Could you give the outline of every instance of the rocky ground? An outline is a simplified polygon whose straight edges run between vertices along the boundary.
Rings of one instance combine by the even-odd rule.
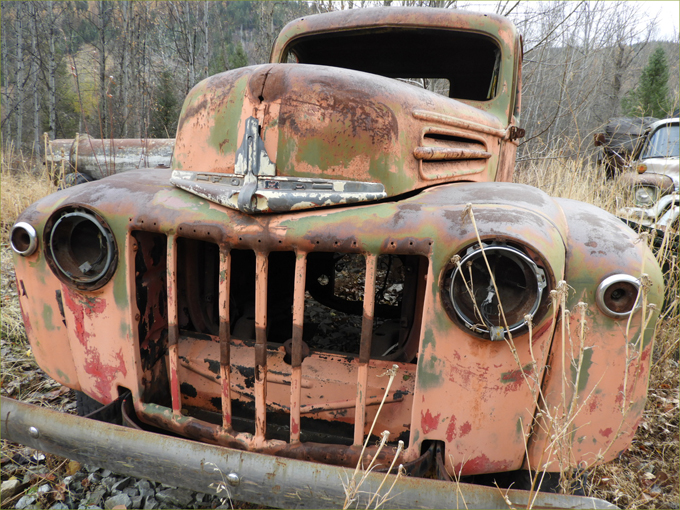
[[[2,485],[3,496],[2,507],[21,509],[142,509],[175,508],[200,509],[233,508],[230,501],[205,494],[165,485],[146,480],[122,476],[94,466],[83,465],[63,459],[56,470],[49,465],[60,460],[54,456],[48,457],[36,451],[25,448],[11,456],[3,466],[3,478],[9,477]]]

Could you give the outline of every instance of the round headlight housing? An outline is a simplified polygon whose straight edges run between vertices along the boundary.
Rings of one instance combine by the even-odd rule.
[[[596,301],[598,306],[603,313],[608,316],[617,319],[627,318],[631,313],[640,307],[638,300],[638,294],[640,287],[640,281],[635,277],[625,274],[616,274],[606,278],[601,282],[596,291]]]
[[[658,198],[659,191],[657,187],[651,186],[638,186],[635,191],[635,205],[639,207],[643,207],[647,208],[653,206],[656,202]]]
[[[495,243],[481,246],[477,245],[458,255],[461,260],[450,269],[444,290],[456,316],[467,328],[492,340],[504,340],[506,330],[515,335],[527,327],[526,315],[534,317],[542,303],[547,285],[546,273],[532,259],[519,249],[505,244]]]
[[[25,222],[18,222],[13,227],[10,236],[10,243],[13,250],[20,255],[25,256],[30,256],[36,251],[38,243],[36,230],[33,226]]]
[[[94,212],[86,209],[62,209],[51,217],[46,226],[45,233],[46,258],[54,274],[62,281],[83,290],[96,290],[108,282],[114,273],[117,265],[117,249],[114,236],[106,222]]]

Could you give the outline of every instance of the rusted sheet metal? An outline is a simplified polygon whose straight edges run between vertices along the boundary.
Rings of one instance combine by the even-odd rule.
[[[45,163],[52,169],[53,164],[55,172],[60,169],[61,163],[63,160],[68,170],[70,163],[70,155],[74,140],[75,139],[56,139],[48,142],[48,144],[45,155]]]
[[[219,484],[224,484],[231,499],[282,508],[340,508],[346,499],[343,485],[350,480],[353,470],[229,449],[122,427],[53,411],[1,397],[1,432],[3,439],[24,444],[39,450],[67,457],[83,463],[95,464],[118,473],[155,480],[170,485],[213,494]],[[508,508],[507,500],[515,507],[527,507],[534,496],[533,508],[617,508],[600,499],[542,493],[534,495],[524,491],[506,490],[460,483],[454,490],[450,483],[433,480],[388,476],[381,490],[382,474],[369,474],[358,496],[358,506],[364,506],[373,493],[386,494],[385,488],[394,485],[389,495],[389,508]]]
[[[211,77],[197,85],[188,95],[181,114],[172,166],[174,182],[187,190],[228,207],[239,207],[235,194],[248,185],[237,171],[236,155],[242,149],[250,119],[255,118],[261,127],[262,146],[268,158],[276,167],[276,177],[258,179],[257,191],[251,196],[264,203],[256,211],[281,211],[371,200],[398,195],[439,182],[462,180],[494,180],[499,160],[499,139],[505,135],[506,124],[492,115],[471,106],[391,79],[345,69],[308,65],[270,65],[235,70]],[[451,128],[435,116],[422,121],[412,115],[413,111],[439,113],[461,120],[468,128],[456,127],[456,139],[468,140],[480,146],[490,156],[474,160],[456,159],[427,162],[436,166],[421,174],[421,163],[412,153],[432,133],[449,133]],[[295,187],[312,186],[307,191],[295,192]]]
[[[491,153],[484,151],[480,151],[460,149],[429,147],[417,147],[414,151],[414,155],[415,159],[432,161],[451,160],[480,159],[487,159],[491,157]]]
[[[411,431],[410,447],[405,453],[405,461],[417,457],[423,440],[444,440],[451,465],[469,474],[519,468],[524,460],[524,433],[528,433],[536,403],[536,389],[523,380],[541,381],[554,326],[551,312],[535,324],[531,345],[526,334],[514,338],[522,371],[505,342],[491,342],[476,337],[452,323],[442,301],[440,276],[453,254],[475,241],[476,233],[463,214],[465,204],[471,203],[482,238],[496,236],[526,244],[549,262],[551,286],[564,277],[566,231],[575,230],[574,212],[531,187],[499,184],[460,184],[432,189],[402,202],[326,211],[322,224],[313,212],[300,212],[293,218],[282,215],[252,217],[214,206],[166,185],[169,171],[135,174],[135,187],[126,176],[118,176],[46,198],[40,209],[49,209],[49,203],[58,199],[62,205],[83,203],[85,197],[109,194],[110,201],[96,203],[99,210],[113,220],[120,210],[135,211],[135,203],[145,203],[144,210],[121,218],[119,228],[177,232],[241,249],[268,250],[336,251],[340,245],[351,251],[370,253],[419,253],[429,260],[421,331],[416,336],[419,361],[416,386],[401,387],[420,396],[387,406],[376,430],[407,428]],[[72,354],[78,364],[86,365],[93,353],[100,353],[110,379],[79,371],[77,378],[85,390],[106,402],[118,384],[130,388],[136,398],[143,394],[142,371],[130,369],[139,355],[136,313],[127,308],[131,291],[123,266],[112,282],[89,301],[79,298],[65,316]],[[598,278],[632,267],[631,257],[649,258],[642,245],[615,240],[628,231],[600,210],[589,210],[583,225],[603,225],[598,243],[607,243],[604,251],[583,243],[583,248],[570,250],[569,266],[580,269],[574,278],[588,294],[585,299],[591,303]],[[301,386],[308,404],[347,400],[356,395],[357,362],[341,356],[313,355],[303,361]],[[20,297],[25,310],[30,309],[29,322],[43,327],[46,318],[32,311],[55,308],[51,298],[60,285],[42,295],[33,293],[40,275],[27,266],[42,267],[39,253],[17,261],[17,277],[26,284],[28,296]],[[291,387],[274,382],[273,373],[290,374],[290,367],[283,362],[285,351],[268,349],[267,405],[287,405]],[[594,307],[590,333],[599,345],[602,334],[612,341],[592,349],[601,357],[617,355],[622,333]],[[220,384],[179,365],[180,378],[195,388],[199,397],[182,396],[183,402],[199,406],[222,393]],[[180,356],[207,367],[204,359],[220,360],[219,342],[194,342],[180,341]],[[608,362],[590,367],[590,381],[600,381],[600,402],[616,402],[618,389],[608,376]],[[254,366],[247,345],[231,342],[232,366]],[[598,425],[615,430],[621,421],[614,413],[597,414]],[[117,369],[121,363],[104,355],[110,345],[119,345],[126,372]],[[369,381],[391,366],[391,362],[371,360]],[[63,361],[52,356],[42,361],[58,381],[58,371]],[[233,371],[232,389],[248,393],[244,377]],[[659,303],[660,276],[649,270],[654,286],[650,300]],[[24,216],[42,232],[40,215],[34,208]],[[592,450],[583,452],[574,462],[592,462]],[[379,398],[385,380],[375,379],[373,394]],[[121,324],[131,332],[131,338],[119,343]],[[332,419],[354,422],[352,412]],[[413,373],[415,366],[404,363],[399,370]],[[81,350],[79,336],[86,338],[89,351]],[[101,300],[116,305],[97,308]],[[615,456],[614,449],[608,449],[605,459]],[[310,376],[314,385],[304,387]],[[532,351],[537,363],[532,368]],[[45,281],[52,281],[49,269]],[[32,344],[37,339],[29,332]]]
[[[629,446],[643,412],[646,401],[654,327],[663,301],[664,288],[661,272],[652,252],[641,245],[645,244],[633,230],[619,228],[620,220],[592,205],[556,198],[568,218],[570,235],[568,249],[571,255],[565,279],[571,285],[565,304],[570,313],[557,330],[552,349],[553,358],[543,386],[544,412],[529,444],[528,464],[532,467],[546,464],[555,470],[560,459],[577,458],[583,467],[614,459]],[[655,309],[642,306],[629,319],[613,319],[602,314],[596,305],[595,286],[608,275],[631,274],[631,268],[637,268],[633,276],[642,279],[647,291],[644,304],[655,303]],[[569,426],[558,430],[545,427],[547,415],[568,417]],[[586,319],[588,335],[579,335],[580,321]],[[546,446],[556,438],[552,455],[546,454]],[[595,331],[609,333],[596,335]]]
[[[78,140],[77,157],[77,168],[79,172],[88,174],[96,180],[113,174],[141,168],[167,168],[170,163],[175,142],[175,139],[94,139],[90,137],[82,137]],[[72,151],[71,162],[75,169],[75,146]]]

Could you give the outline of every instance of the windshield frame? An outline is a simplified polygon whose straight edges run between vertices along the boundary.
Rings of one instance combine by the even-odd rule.
[[[676,122],[662,125],[658,127],[652,132],[648,136],[641,154],[640,160],[656,158],[678,158],[680,155],[680,124]]]

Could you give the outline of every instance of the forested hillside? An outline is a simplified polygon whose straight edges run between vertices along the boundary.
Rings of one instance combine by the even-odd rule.
[[[42,146],[45,131],[50,138],[72,138],[78,132],[98,137],[173,137],[183,98],[193,85],[209,75],[242,66],[267,62],[274,37],[286,22],[301,16],[336,9],[407,5],[476,9],[463,2],[444,0],[420,1],[335,1],[202,2],[194,1],[58,1],[2,2],[2,79],[2,141],[29,150]],[[612,117],[621,114],[621,100],[637,83],[650,54],[660,45],[666,53],[669,66],[669,102],[678,105],[678,38],[662,42],[654,31],[655,21],[646,14],[639,2],[507,2],[493,4],[497,13],[509,16],[524,36],[523,97],[521,125],[528,131],[520,152],[520,161],[552,154],[571,155],[590,149],[591,133]]]

